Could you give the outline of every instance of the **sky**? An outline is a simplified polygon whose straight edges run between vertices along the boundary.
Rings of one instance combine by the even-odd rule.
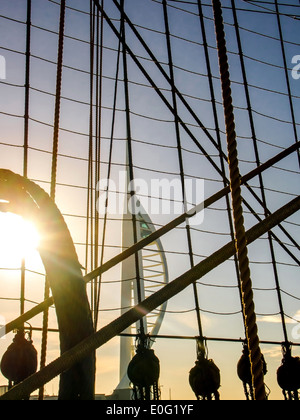
[[[91,258],[86,259],[86,227],[90,110],[90,29],[89,2],[82,0],[67,0],[56,197],[56,201],[70,229],[81,264],[91,270]],[[236,0],[236,5],[260,160],[264,162],[295,142],[284,64],[273,0],[268,4]],[[49,192],[51,173],[59,12],[59,0],[32,0],[32,28],[30,80],[29,162],[28,176]],[[134,177],[151,185],[151,181],[180,180],[174,117],[127,54]],[[6,74],[0,81],[0,167],[23,174],[25,52],[26,46],[26,2],[22,0],[2,0],[0,4],[0,54],[4,59]],[[175,82],[176,86],[213,138],[217,139],[197,4],[169,0],[168,9]],[[204,336],[233,339],[245,338],[234,261],[230,260],[208,274],[197,284]],[[266,235],[248,247],[260,338],[265,341],[284,341],[269,247]],[[230,0],[222,0],[231,77],[241,174],[247,174],[256,164]],[[194,399],[188,384],[188,373],[197,358],[195,340],[157,339],[154,348],[161,363],[162,398]],[[118,40],[108,25],[104,22],[103,33],[101,144],[100,179],[94,179],[94,183],[107,179],[115,86]],[[169,70],[163,10],[160,0],[125,0],[125,11],[167,74]],[[225,200],[221,200],[205,211],[202,225],[192,226],[192,241],[195,264],[231,240]],[[296,320],[300,321],[299,290],[299,267],[275,240],[274,247],[289,339],[300,345]],[[299,194],[299,163],[295,153],[263,174],[267,204],[270,211],[275,211]],[[299,6],[296,0],[280,1],[280,18],[297,134],[299,136],[300,79],[292,78],[293,58],[299,54]],[[209,355],[221,369],[221,399],[244,399],[242,385],[236,375],[236,364],[242,352],[242,343],[208,341]],[[113,135],[111,179],[121,194],[110,194],[109,199],[123,203],[125,187],[119,180],[120,173],[126,171],[126,122],[122,65],[120,65],[115,124]],[[185,180],[204,180],[204,197],[209,197],[224,186],[221,177],[199,150],[185,131],[180,129]],[[169,301],[160,335],[198,336],[193,290],[189,288]],[[0,259],[0,316],[8,322],[19,314],[20,260]],[[115,338],[97,352],[97,373],[96,392],[110,395],[119,382],[119,338]],[[183,225],[161,239],[167,258],[170,282],[190,268],[187,239]],[[226,152],[226,141],[212,9],[209,1],[204,1],[203,8],[222,147]],[[99,329],[120,315],[120,289],[121,267],[117,266],[104,275],[100,302]],[[26,296],[26,309],[43,300],[44,286],[42,264],[36,251],[33,256],[27,257]],[[126,36],[128,44],[168,101],[172,102],[171,88],[127,25]],[[221,165],[217,150],[182,103],[178,100],[178,113],[194,136],[216,164]],[[261,345],[269,368],[266,383],[271,390],[270,399],[283,397],[276,381],[276,371],[282,359],[280,345]],[[122,214],[113,214],[108,219],[104,261],[120,253],[122,242]],[[299,214],[282,224],[295,240],[299,241]],[[47,362],[59,356],[57,333],[50,333]],[[119,13],[112,0],[104,0],[104,9],[118,29]],[[175,218],[172,214],[149,214],[156,227],[161,226]],[[299,251],[277,227],[274,232],[299,260]],[[263,209],[244,187],[243,198],[263,217]],[[245,207],[245,224],[247,229],[258,222]],[[139,197],[144,207],[158,201],[156,191],[150,191],[154,198]],[[48,394],[57,393],[58,383],[57,378],[45,387]],[[0,355],[5,351],[13,338],[11,333],[0,344]],[[55,310],[50,309],[50,328],[57,328]],[[41,337],[39,331],[33,333],[34,343],[39,352]],[[250,183],[260,197],[259,180],[253,179]],[[42,317],[32,319],[33,327],[41,327]],[[294,346],[294,354],[299,356],[299,347]],[[7,247],[1,234],[2,249]],[[172,204],[166,193],[163,200]],[[5,379],[0,376],[0,384],[5,384]],[[93,131],[95,135],[95,105]],[[99,226],[102,241],[102,221]]]

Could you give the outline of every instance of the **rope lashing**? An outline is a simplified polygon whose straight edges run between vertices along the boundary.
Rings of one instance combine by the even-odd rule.
[[[249,351],[255,399],[260,400],[264,400],[266,396],[263,371],[262,358],[259,342],[258,333],[250,272],[242,204],[241,186],[235,126],[229,69],[225,35],[221,4],[219,0],[212,0],[214,15],[221,80],[223,101],[227,139],[229,171],[235,233],[236,245],[236,249],[238,257],[242,295],[242,301],[245,319],[246,333]]]

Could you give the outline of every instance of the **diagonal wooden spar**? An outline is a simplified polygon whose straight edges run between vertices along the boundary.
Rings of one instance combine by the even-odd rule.
[[[19,400],[30,394],[63,372],[69,369],[92,352],[103,345],[162,304],[184,290],[187,287],[233,256],[236,251],[234,242],[230,242],[190,270],[176,279],[148,298],[118,318],[65,353],[40,371],[13,388],[1,397],[0,400]],[[252,243],[284,220],[300,210],[300,196],[299,196],[278,210],[270,216],[249,230],[246,234],[248,244]]]
[[[181,215],[163,227],[159,229],[130,248],[113,258],[85,276],[84,279],[87,283],[110,269],[120,263],[170,231],[181,224],[184,223],[187,218],[191,217],[200,211],[210,206],[231,192],[229,186],[224,188],[200,204],[193,208],[187,213]],[[44,311],[44,309],[53,305],[53,299],[49,298],[36,306],[19,317],[4,326],[0,330],[0,338],[4,336],[35,316]],[[259,167],[250,172],[241,178],[241,185],[249,181],[259,174],[268,169],[295,151],[300,149],[300,142],[299,142],[286,149],[266,162]],[[300,262],[296,260],[292,253],[291,257],[300,265]]]

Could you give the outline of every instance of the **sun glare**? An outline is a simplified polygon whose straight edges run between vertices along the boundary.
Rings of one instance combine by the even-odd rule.
[[[39,244],[39,235],[34,225],[30,222],[25,220],[20,216],[10,213],[0,213],[0,266],[3,268],[20,267],[20,264],[23,258],[29,261],[35,257],[37,252],[37,248]]]

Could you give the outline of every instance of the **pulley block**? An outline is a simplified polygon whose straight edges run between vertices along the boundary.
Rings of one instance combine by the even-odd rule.
[[[198,399],[202,398],[203,399],[211,400],[213,395],[217,401],[219,399],[219,394],[218,390],[220,387],[221,380],[220,375],[220,371],[213,361],[208,359],[204,357],[199,357],[195,363],[195,367],[191,369],[189,376],[189,382],[192,389]]]
[[[278,368],[277,373],[277,380],[280,387],[281,387],[286,398],[286,391],[289,395],[289,399],[298,399],[298,391],[300,388],[300,357],[292,357],[291,352],[290,345],[287,346],[283,346],[283,350],[284,354],[282,361],[282,365]]]
[[[152,349],[144,348],[139,346],[135,355],[129,364],[128,369],[128,376],[133,385],[139,387],[148,387],[152,386],[158,382],[160,374],[160,364],[159,360]]]
[[[19,383],[37,371],[37,352],[33,345],[31,338],[27,339],[23,330],[19,330],[13,340],[13,343],[9,346],[7,350],[3,356],[1,362],[1,371],[4,376],[11,382],[15,384]]]

